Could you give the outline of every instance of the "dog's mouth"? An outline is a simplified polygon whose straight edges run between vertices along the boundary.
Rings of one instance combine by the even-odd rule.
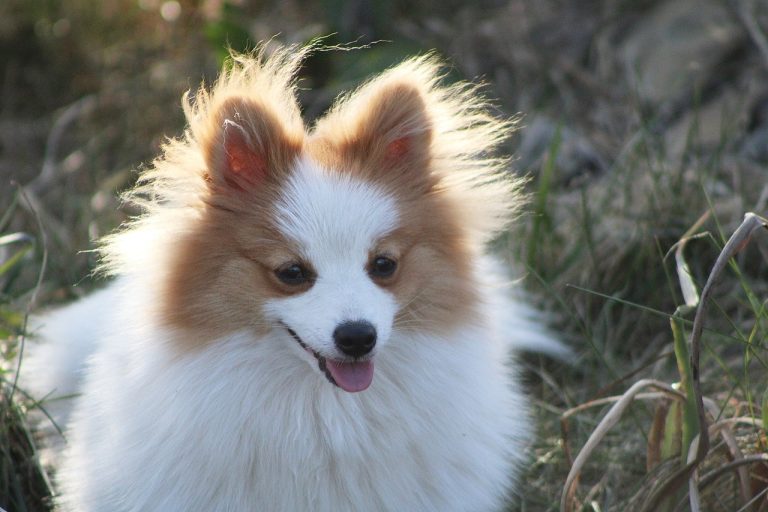
[[[367,389],[371,384],[373,377],[374,366],[373,359],[349,361],[343,361],[331,359],[321,355],[308,346],[297,334],[295,331],[283,324],[283,325],[295,341],[306,351],[315,357],[318,363],[318,367],[330,383],[348,392],[358,392]]]

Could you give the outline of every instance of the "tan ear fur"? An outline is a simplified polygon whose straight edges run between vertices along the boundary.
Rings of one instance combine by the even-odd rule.
[[[508,158],[495,156],[500,146],[514,130],[516,121],[500,119],[490,114],[492,109],[478,86],[463,82],[450,83],[446,78],[446,66],[433,54],[407,60],[375,77],[355,91],[338,99],[328,115],[318,122],[308,141],[306,149],[310,156],[330,169],[361,171],[380,181],[382,176],[397,174],[384,172],[376,166],[359,163],[367,158],[363,144],[351,144],[367,131],[366,120],[381,119],[377,111],[393,114],[399,111],[411,111],[415,120],[423,119],[428,130],[429,144],[421,144],[426,165],[413,166],[400,176],[395,184],[398,195],[405,198],[414,198],[424,190],[441,195],[462,220],[462,227],[474,242],[483,243],[504,230],[523,204],[521,193],[522,180],[511,173]],[[335,153],[349,144],[359,150],[346,152],[346,159]],[[412,95],[393,93],[400,87],[412,90]],[[378,99],[388,98],[393,101],[383,102],[383,111],[376,107]],[[397,155],[398,144],[388,146]],[[398,115],[384,115],[383,118],[396,119]]]
[[[315,130],[315,157],[331,168],[344,169],[365,179],[371,179],[404,185],[423,191],[429,188],[433,183],[429,173],[432,126],[424,99],[419,89],[406,82],[387,82],[360,92],[340,110],[333,111],[318,123]]]
[[[299,137],[290,137],[276,115],[267,107],[256,100],[239,97],[229,97],[214,109],[207,130],[201,138],[201,144],[208,171],[207,180],[213,192],[221,194],[256,192],[268,180],[273,180],[286,171],[300,151],[302,142]]]

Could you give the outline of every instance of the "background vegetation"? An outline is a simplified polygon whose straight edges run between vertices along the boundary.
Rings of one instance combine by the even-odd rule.
[[[153,158],[164,138],[183,131],[180,95],[203,80],[212,81],[228,47],[244,51],[260,41],[297,44],[328,33],[327,43],[376,44],[359,51],[317,53],[302,69],[302,104],[308,119],[320,115],[338,92],[409,55],[434,49],[452,63],[454,76],[485,81],[501,116],[525,114],[507,149],[517,155],[515,172],[531,174],[529,214],[495,247],[517,267],[525,285],[578,355],[570,366],[529,356],[523,359],[539,435],[530,447],[531,463],[510,510],[557,510],[572,461],[618,396],[645,378],[680,386],[667,390],[659,386],[634,400],[586,460],[563,506],[576,510],[640,510],[662,492],[656,510],[689,510],[687,482],[660,490],[684,464],[683,457],[698,429],[687,350],[697,296],[681,292],[680,280],[700,292],[719,253],[748,210],[765,216],[768,186],[768,4],[763,0],[482,0],[478,1],[268,0],[5,0],[0,6],[0,339],[6,364],[0,401],[0,507],[10,510],[46,510],[48,481],[39,467],[24,416],[35,404],[13,385],[12,370],[31,303],[50,304],[80,296],[96,285],[87,274],[93,265],[92,243],[132,212],[119,206],[115,193],[131,185],[138,169]],[[713,425],[710,451],[698,465],[701,510],[768,510],[765,418],[768,236],[758,232],[723,272],[706,311],[699,374],[703,394],[711,400],[707,422]]]

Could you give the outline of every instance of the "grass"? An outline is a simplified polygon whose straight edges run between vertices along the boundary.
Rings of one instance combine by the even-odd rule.
[[[45,469],[41,467],[36,448],[36,442],[27,422],[27,409],[36,405],[18,386],[16,369],[22,360],[27,318],[44,274],[46,256],[44,250],[37,281],[32,289],[15,297],[6,293],[18,275],[19,266],[28,264],[27,258],[35,247],[36,239],[24,232],[5,233],[14,209],[18,203],[15,199],[0,221],[0,250],[4,256],[0,266],[0,507],[10,511],[33,512],[48,510],[52,493],[52,486]]]
[[[702,396],[700,379],[701,343],[706,307],[714,284],[731,257],[745,246],[752,232],[759,228],[768,228],[768,221],[749,213],[723,249],[708,278],[700,300],[684,264],[679,275],[682,290],[687,290],[688,299],[695,302],[679,307],[671,321],[679,379],[679,387],[648,379],[637,381],[616,403],[601,421],[572,465],[561,502],[562,510],[572,510],[578,503],[573,494],[573,486],[587,458],[605,435],[620,419],[628,404],[637,397],[644,387],[653,387],[667,395],[667,402],[656,392],[652,397],[663,401],[657,409],[648,443],[648,468],[653,469],[666,461],[671,461],[679,454],[680,461],[677,469],[663,479],[655,482],[643,500],[640,510],[674,510],[681,498],[683,483],[689,482],[688,500],[692,510],[701,510],[701,489],[708,480],[699,481],[698,473],[710,452],[710,424],[714,433],[719,432],[728,448],[735,467],[749,463],[766,463],[768,457],[743,455],[742,449],[735,444],[735,432],[729,427],[732,422],[746,424],[760,432],[766,427],[755,415],[723,419],[723,413],[714,400]],[[739,467],[738,475],[741,493],[746,505],[760,497],[753,491],[750,473]],[[684,324],[677,315],[693,308],[697,310],[690,337],[690,354],[684,332]],[[762,451],[763,445],[750,448],[756,451]],[[746,399],[751,408],[748,392]]]
[[[527,252],[532,284],[540,289],[561,316],[563,330],[578,335],[584,349],[575,368],[554,368],[542,363],[535,368],[549,386],[538,389],[540,437],[533,449],[537,460],[524,478],[533,488],[521,497],[520,510],[641,510],[736,510],[764,510],[767,484],[764,455],[766,440],[760,402],[768,385],[765,341],[766,315],[765,298],[765,236],[759,236],[736,257],[727,259],[729,271],[715,288],[713,306],[706,310],[698,373],[711,410],[703,422],[697,416],[693,374],[690,363],[690,338],[697,297],[713,263],[744,213],[709,197],[712,185],[728,177],[711,162],[694,159],[671,170],[643,135],[623,165],[578,195],[551,190],[548,168],[542,171],[534,200],[535,210],[553,229],[542,238],[541,220],[532,219],[516,238],[535,244],[535,259]],[[688,503],[686,478],[673,478],[687,463],[689,450],[704,421],[717,431],[710,451],[697,464],[701,492],[698,509]],[[572,494],[560,504],[560,491],[579,448],[589,453],[574,474]],[[680,238],[687,238],[679,247],[680,258],[674,269],[664,253],[673,251]],[[756,200],[760,191],[734,190],[745,204]],[[716,474],[717,469],[741,459],[745,464],[726,471]],[[647,385],[662,391],[643,394]],[[565,417],[563,434],[556,428]],[[560,381],[551,374],[569,374]],[[656,492],[656,505],[648,500]]]

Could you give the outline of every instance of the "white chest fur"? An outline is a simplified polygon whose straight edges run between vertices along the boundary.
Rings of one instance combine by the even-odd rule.
[[[160,351],[163,339],[113,340],[94,357],[74,420],[73,434],[62,471],[62,483],[74,509],[89,511],[224,511],[493,510],[500,507],[520,456],[527,429],[526,412],[499,349],[482,329],[470,328],[448,340],[394,333],[389,346],[378,357],[373,385],[364,393],[350,394],[336,388],[293,353],[292,340],[277,332],[259,341],[241,333],[198,353],[175,358]]]

